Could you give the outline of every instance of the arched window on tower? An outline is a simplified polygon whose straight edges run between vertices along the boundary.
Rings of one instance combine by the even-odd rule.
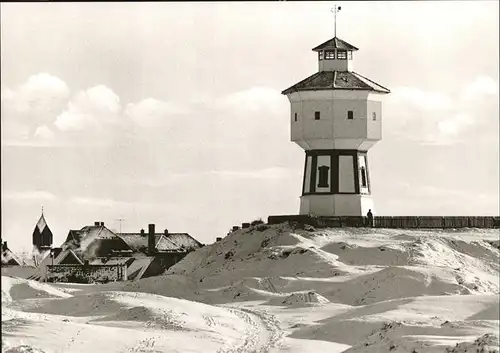
[[[329,169],[331,169],[327,166],[321,166],[317,169],[319,170],[319,174],[318,187],[323,188],[328,188],[329,186],[328,179]]]
[[[362,187],[367,187],[367,185],[366,170],[364,166],[362,166],[361,169],[361,181]]]

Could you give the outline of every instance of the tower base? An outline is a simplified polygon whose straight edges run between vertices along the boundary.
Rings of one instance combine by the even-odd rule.
[[[366,216],[366,215],[370,209],[375,214],[371,196],[359,194],[336,194],[320,195],[317,194],[313,195],[305,195],[301,196],[300,211],[300,215],[331,216]]]

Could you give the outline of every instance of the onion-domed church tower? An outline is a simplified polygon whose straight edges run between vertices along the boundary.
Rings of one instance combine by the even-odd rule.
[[[299,214],[323,216],[365,216],[370,209],[374,212],[374,206],[372,201],[368,159],[368,150],[381,139],[382,117],[382,97],[390,92],[388,89],[355,72],[353,67],[354,54],[359,49],[336,36],[312,49],[318,55],[318,72],[308,77],[282,92],[291,102],[291,140],[296,143],[305,150],[305,161],[302,193]]]

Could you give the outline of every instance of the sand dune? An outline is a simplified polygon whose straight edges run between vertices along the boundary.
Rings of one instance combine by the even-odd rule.
[[[135,281],[82,286],[40,283],[24,279],[2,276],[2,352],[19,352],[39,349],[45,352],[87,352],[96,350],[94,341],[99,341],[99,352],[305,352],[400,352],[459,353],[480,350],[498,352],[499,306],[499,255],[497,230],[428,231],[420,230],[334,229],[307,231],[283,225],[271,226],[263,225],[233,232],[221,241],[192,253],[162,276]]]

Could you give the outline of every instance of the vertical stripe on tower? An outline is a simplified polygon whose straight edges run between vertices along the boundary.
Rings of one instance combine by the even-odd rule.
[[[306,176],[307,168],[307,161],[308,157],[307,152],[306,150],[305,155],[304,171],[303,174],[303,182],[302,195],[304,195],[305,191]]]
[[[371,195],[371,189],[370,178],[368,162],[367,153],[364,154],[365,162],[366,176],[367,180],[368,194]]]
[[[310,188],[310,192],[313,193],[316,191],[316,179],[317,161],[317,155],[313,155],[312,158],[311,173]]]
[[[338,152],[334,151],[331,155],[331,191],[336,194],[339,192],[339,156]]]
[[[359,170],[358,155],[357,151],[354,151],[353,156],[354,177],[355,194],[360,194],[360,189]]]

